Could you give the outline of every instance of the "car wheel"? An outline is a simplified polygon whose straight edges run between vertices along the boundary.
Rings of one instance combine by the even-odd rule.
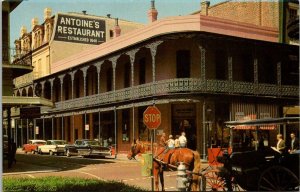
[[[69,157],[71,156],[69,150],[66,151],[66,156]]]
[[[53,155],[53,151],[49,151],[49,155],[52,156]]]
[[[33,150],[30,152],[33,154],[35,154],[35,151]]]
[[[39,149],[38,154],[42,155],[42,151],[40,150]]]

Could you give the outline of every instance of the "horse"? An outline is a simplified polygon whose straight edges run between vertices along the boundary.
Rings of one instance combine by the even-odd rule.
[[[191,173],[187,175],[192,179],[189,186],[188,189],[194,191],[199,191],[199,182],[200,178],[199,174],[201,166],[200,156],[198,152],[187,148],[181,148],[169,149],[167,152],[165,147],[156,147],[156,152],[153,159],[153,174],[155,182],[155,190],[159,192],[159,180],[160,180],[162,191],[164,191],[164,181],[163,172],[166,168],[170,168],[178,165],[179,162],[183,162],[188,170],[196,174]],[[142,141],[131,146],[131,150],[129,152],[127,156],[129,160],[134,159],[137,154],[146,152],[146,146]]]

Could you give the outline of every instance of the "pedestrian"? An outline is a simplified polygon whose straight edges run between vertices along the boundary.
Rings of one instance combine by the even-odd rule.
[[[276,148],[274,147],[271,148],[273,149],[279,152],[279,153],[283,153],[285,149],[285,140],[284,142],[282,134],[277,134],[277,143]]]
[[[179,136],[180,135],[176,135],[175,140],[175,148],[179,148],[180,147]]]
[[[169,135],[169,138],[167,142],[168,144],[168,148],[170,149],[174,149],[175,147],[175,142],[172,135]]]
[[[290,135],[291,139],[290,147],[288,151],[290,152],[288,153],[293,153],[297,150],[299,150],[299,140],[295,137],[295,133],[292,132]]]
[[[180,137],[179,138],[180,147],[182,148],[186,148],[187,144],[187,140],[185,134],[185,132],[182,132]]]
[[[167,144],[165,136],[167,135],[163,132],[161,138],[160,136],[159,144],[160,146],[166,148]]]

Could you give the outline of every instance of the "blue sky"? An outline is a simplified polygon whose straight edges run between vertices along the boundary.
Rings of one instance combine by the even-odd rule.
[[[127,20],[136,22],[147,23],[147,12],[150,6],[150,0],[25,0],[11,13],[10,18],[11,34],[10,43],[12,47],[15,39],[19,38],[20,30],[21,26],[26,26],[29,32],[31,28],[31,19],[35,17],[39,18],[39,23],[43,23],[43,12],[44,8],[48,7],[52,8],[52,15],[58,12],[81,12],[86,9],[87,14],[105,16],[109,13],[112,17],[116,17]],[[156,9],[159,11],[158,18],[170,16],[187,15],[200,9],[200,0],[155,0]],[[223,0],[211,0],[211,5]]]

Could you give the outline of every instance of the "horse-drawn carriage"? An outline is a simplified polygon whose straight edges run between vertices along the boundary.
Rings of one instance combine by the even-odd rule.
[[[219,153],[223,153],[220,155],[215,153],[213,164],[211,162],[209,167],[202,171],[201,186],[201,191],[225,191],[223,190],[232,191],[246,190],[255,191],[299,191],[299,161],[300,153],[296,152],[291,154],[287,152],[280,153],[275,151],[269,147],[259,147],[255,150],[249,151],[250,150],[236,152],[230,148],[230,152],[226,149],[219,149]],[[299,122],[299,118],[280,118],[276,119],[257,120],[245,121],[241,121],[225,122],[231,128],[241,125],[246,125],[257,126],[273,124],[283,124]]]

